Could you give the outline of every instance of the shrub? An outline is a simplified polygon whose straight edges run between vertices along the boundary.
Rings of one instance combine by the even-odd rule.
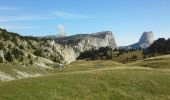
[[[22,56],[21,56],[19,61],[22,62],[24,61],[24,57]]]
[[[19,46],[20,49],[24,49],[24,46],[22,45]]]
[[[2,36],[3,37],[5,41],[10,40],[10,35],[7,33],[3,33]]]
[[[59,62],[58,58],[56,57],[54,57],[53,62]]]
[[[43,57],[44,56],[43,52],[44,54],[43,50],[39,49],[40,50],[37,50],[33,53],[37,56]]]
[[[5,59],[10,62],[14,61],[13,60],[13,57],[11,52],[9,50],[5,55]]]
[[[16,59],[21,58],[19,57],[24,55],[24,52],[18,48],[13,48],[12,51],[12,53]]]
[[[3,63],[3,57],[0,57],[0,63]]]
[[[18,42],[16,41],[18,41],[17,38],[18,37],[13,37],[11,41],[16,45],[18,45]]]
[[[28,54],[28,59],[31,59],[32,58],[30,54]]]
[[[29,64],[33,65],[33,63],[32,58],[29,62]]]
[[[5,48],[4,44],[1,42],[0,43],[0,50],[4,50]]]

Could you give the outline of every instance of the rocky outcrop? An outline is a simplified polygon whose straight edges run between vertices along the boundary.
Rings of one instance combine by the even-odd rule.
[[[77,49],[81,51],[79,52],[82,52],[86,50],[94,49],[98,49],[100,47],[105,47],[107,46],[112,48],[113,50],[116,46],[116,44],[114,38],[112,34],[112,32],[108,31],[104,31],[106,32],[99,32],[91,34],[79,34],[71,36],[63,37],[59,37],[55,39],[56,43],[58,43],[64,45],[68,45]]]
[[[143,48],[144,49],[150,46],[154,41],[153,32],[149,31],[151,32],[144,32],[141,37],[138,43],[136,43],[129,46],[132,48]]]
[[[4,46],[5,50],[5,54],[6,53],[10,51],[10,55],[16,60],[23,62],[23,65],[28,65],[29,62],[28,61],[33,61],[33,64],[38,66],[40,65],[44,65],[42,66],[46,67],[46,65],[53,65],[53,63],[57,63],[68,64],[76,60],[80,53],[86,51],[86,50],[97,49],[101,47],[105,47],[107,46],[113,49],[116,47],[116,44],[112,34],[112,32],[108,31],[95,33],[91,34],[80,34],[71,36],[61,37],[39,37],[19,36],[21,35],[15,33],[9,32],[3,29],[0,29],[0,38],[1,38],[0,42],[2,42]],[[41,62],[42,63],[38,63],[40,59],[41,59],[44,58],[47,60]],[[53,62],[48,63],[47,59],[51,60]],[[4,58],[5,57],[1,56],[3,58],[3,62],[4,62]],[[28,59],[29,57],[29,60],[24,60],[27,59]],[[1,55],[3,55],[2,53],[1,53],[0,51]],[[30,56],[31,54],[31,58]]]
[[[80,52],[84,52],[84,51],[93,49],[97,49],[101,47],[105,47],[107,46],[113,49],[117,48],[116,47],[116,44],[114,38],[112,34],[112,32],[108,31],[104,32],[100,32],[91,34],[80,34],[71,36],[63,37],[59,37],[55,38],[55,43],[56,41],[55,45],[57,46],[55,46],[57,51],[61,54],[65,61],[65,62],[69,63],[75,61],[78,56],[79,56]]]

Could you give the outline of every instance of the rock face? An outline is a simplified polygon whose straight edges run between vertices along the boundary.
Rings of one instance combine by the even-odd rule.
[[[132,48],[140,48],[140,47],[144,49],[150,46],[154,41],[153,32],[149,31],[151,32],[144,32],[141,37],[138,43],[136,43],[129,46]]]
[[[57,45],[58,43],[57,49],[58,51],[64,59],[66,63],[67,62],[69,63],[75,61],[78,56],[79,56],[80,52],[84,52],[84,51],[93,49],[97,49],[101,47],[105,47],[107,46],[113,48],[111,49],[115,49],[116,48],[116,44],[112,34],[112,32],[108,31],[104,31],[106,32],[101,32],[90,34],[80,34],[71,36],[63,37],[59,37],[55,38],[55,41]]]
[[[8,52],[11,52],[12,57],[16,60],[23,62],[23,65],[27,65],[28,61],[24,60],[28,58],[31,60],[29,61],[33,61],[34,65],[47,67],[56,63],[68,64],[76,60],[80,53],[86,51],[86,50],[97,49],[101,47],[105,47],[107,46],[112,48],[113,50],[116,46],[116,44],[112,34],[112,32],[108,31],[95,33],[91,34],[80,34],[71,36],[61,37],[38,37],[20,36],[19,34],[6,31],[5,29],[0,29],[0,44],[4,44],[5,52],[0,51],[0,56],[3,60],[0,62],[4,62],[4,56],[2,56]],[[42,61],[39,60],[44,60]],[[48,61],[50,60],[51,62]]]

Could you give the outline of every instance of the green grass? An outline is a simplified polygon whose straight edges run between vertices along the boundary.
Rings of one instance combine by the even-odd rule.
[[[164,55],[166,56],[162,56],[158,57],[160,56],[156,57],[147,59],[139,61],[129,64],[131,66],[141,66],[145,67],[158,68],[164,68],[169,69],[170,67],[170,55]]]
[[[116,51],[114,52],[113,53],[113,59],[112,57],[113,61],[114,61],[122,63],[127,63],[134,62],[134,60],[130,59],[130,57],[131,59],[133,55],[137,55],[137,60],[139,60],[143,59],[143,56],[141,51],[135,51],[131,52],[129,51],[126,53],[121,54],[118,56],[117,57],[118,52]],[[128,57],[129,59],[127,60]]]
[[[170,99],[169,94],[170,96],[170,76],[169,72],[154,71],[146,70],[111,70],[109,71],[103,71],[105,72],[100,71],[95,73],[89,73],[67,74],[60,74],[56,75],[33,78],[23,79],[14,81],[6,82],[1,82],[0,85],[0,100],[54,100],[58,99],[61,100],[116,100],[123,100],[121,99],[128,100],[135,100],[144,99],[161,100],[159,99],[165,100]]]
[[[11,63],[0,63],[0,72],[2,72],[6,74],[11,76],[12,77],[17,78],[18,74],[17,71],[24,72],[30,74],[38,74],[45,75],[53,73],[55,73],[59,70],[55,69],[45,69],[33,66],[29,64],[30,65],[24,66],[23,65],[23,64],[17,61],[15,61]]]
[[[157,57],[155,58],[138,61],[134,63],[128,64],[121,64],[111,61],[80,61],[73,62],[64,69],[60,69],[52,71],[48,75],[39,77],[29,78],[17,80],[0,82],[0,100],[170,100],[170,70],[161,67],[162,64],[166,64],[165,66],[169,67],[169,61],[170,55],[167,56]],[[152,67],[153,65],[158,67]],[[149,65],[153,62],[151,66]],[[149,67],[151,68],[144,68]]]

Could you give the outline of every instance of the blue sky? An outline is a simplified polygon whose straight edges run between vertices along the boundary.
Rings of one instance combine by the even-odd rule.
[[[112,31],[118,45],[128,45],[138,41],[141,35],[145,31],[153,31],[156,38],[160,37],[164,37],[166,38],[170,37],[170,0],[0,0],[0,27],[8,29],[10,31],[16,32],[25,35],[41,36],[50,35],[54,35],[58,33],[58,26],[64,26],[65,31],[67,35],[71,35],[81,33],[90,33],[104,31]]]

